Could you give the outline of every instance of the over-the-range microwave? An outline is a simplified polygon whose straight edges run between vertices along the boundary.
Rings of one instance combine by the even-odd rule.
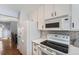
[[[44,29],[49,30],[70,30],[70,19],[68,15],[64,15],[66,16],[57,17],[46,20],[45,21],[44,25]]]

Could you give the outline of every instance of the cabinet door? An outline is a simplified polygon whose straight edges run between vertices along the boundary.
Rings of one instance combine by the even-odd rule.
[[[41,6],[38,10],[38,28],[39,30],[43,30],[44,22],[44,6]]]
[[[47,4],[47,6],[46,4],[44,8],[45,10],[44,16],[45,14],[44,18],[45,17],[44,19],[48,19],[52,17],[54,17],[54,5],[52,4]]]
[[[79,30],[79,5],[72,5],[72,30]]]
[[[66,4],[57,4],[53,7],[55,7],[55,13],[54,11],[55,15],[56,16],[60,16],[64,15],[69,14],[69,11],[70,5]]]
[[[34,43],[32,43],[33,45],[33,55],[38,55],[38,44]]]

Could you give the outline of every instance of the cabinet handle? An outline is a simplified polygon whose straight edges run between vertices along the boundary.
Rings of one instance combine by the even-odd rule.
[[[35,48],[34,51],[37,51]]]
[[[55,15],[56,17],[56,13],[55,11]]]
[[[74,28],[74,23],[72,23],[72,27]]]

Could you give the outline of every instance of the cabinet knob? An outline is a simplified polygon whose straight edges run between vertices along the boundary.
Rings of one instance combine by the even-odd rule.
[[[56,13],[55,11],[55,15],[56,17]]]
[[[34,51],[37,51],[37,49],[34,49]]]

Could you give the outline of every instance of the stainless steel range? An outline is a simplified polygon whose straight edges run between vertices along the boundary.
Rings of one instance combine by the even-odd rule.
[[[50,52],[50,54],[68,54],[68,49],[69,49],[69,41],[70,41],[70,37],[68,35],[50,34],[47,35],[47,40],[46,40],[40,43],[41,45],[43,45],[43,46],[40,46],[41,54],[43,53],[43,54],[46,54],[46,51]],[[46,47],[43,47],[46,46]],[[47,50],[45,51],[45,50]],[[46,48],[47,47],[47,48]],[[51,49],[50,48],[51,48]],[[54,53],[53,53],[54,52]],[[49,54],[49,53],[48,54]]]

